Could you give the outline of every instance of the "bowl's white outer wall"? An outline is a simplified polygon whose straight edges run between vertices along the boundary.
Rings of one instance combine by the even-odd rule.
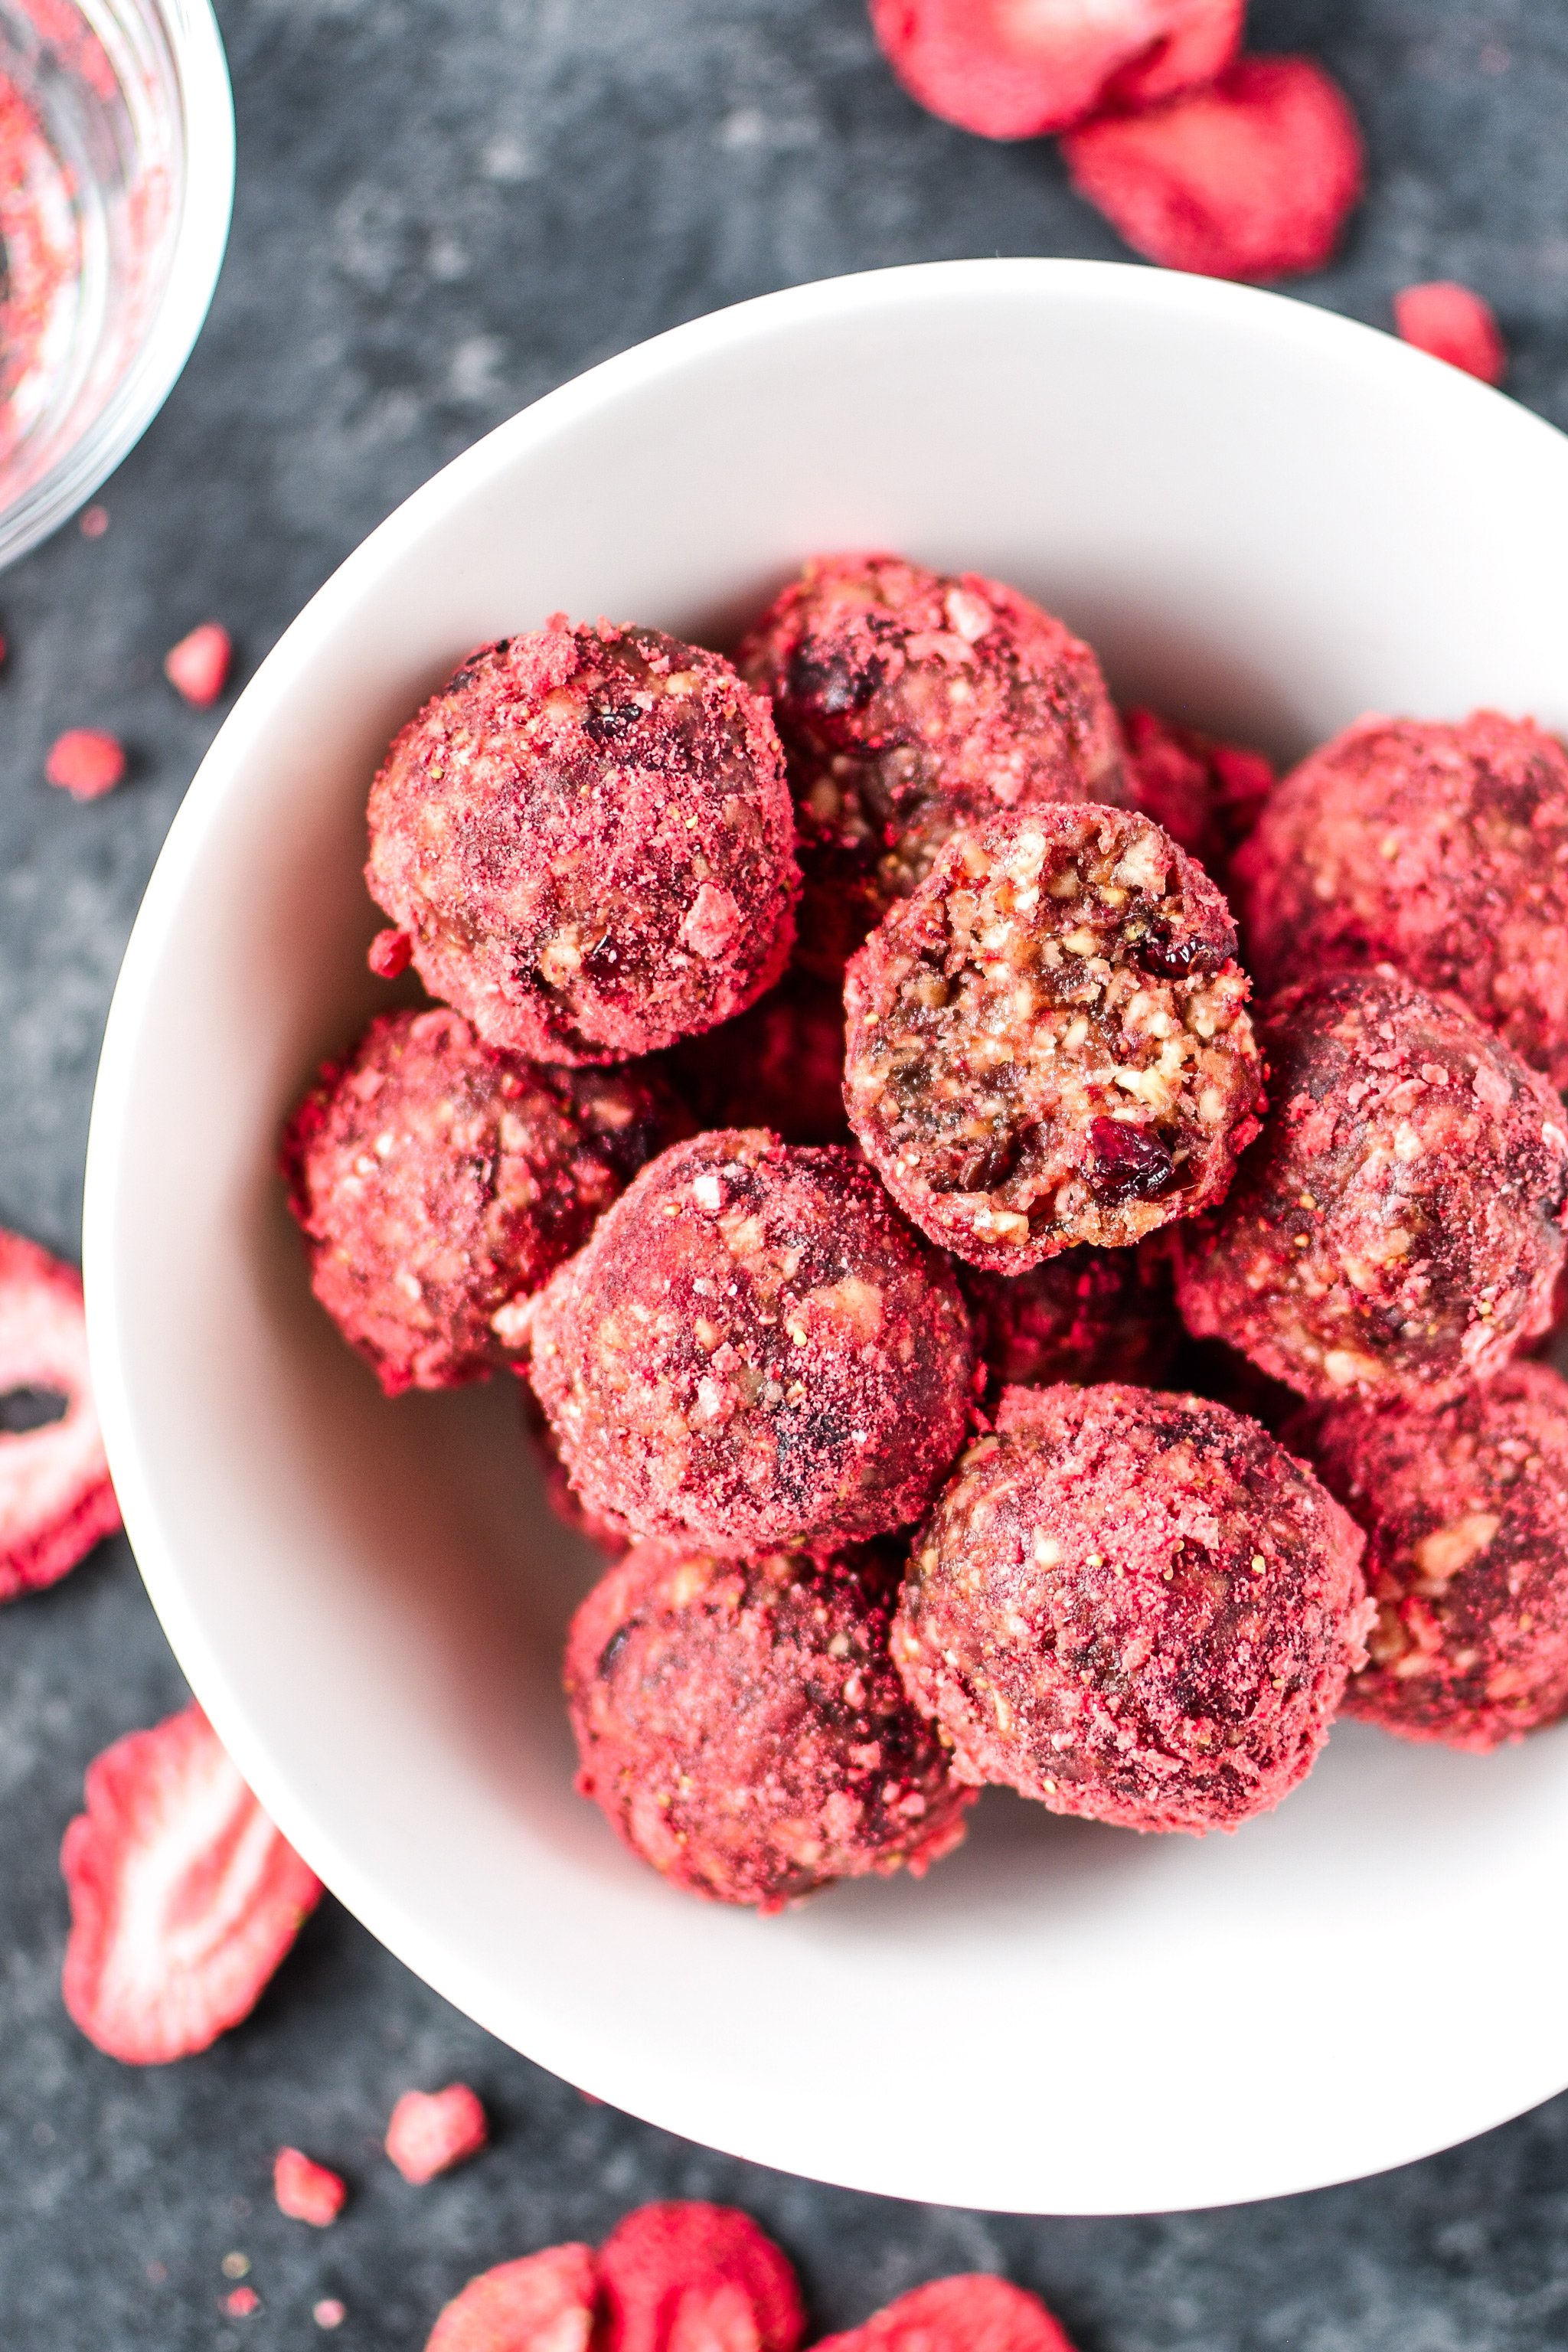
[[[511,420],[409,499],[326,584],[249,685],[189,791],[148,891],[114,999],[93,1118],[85,1240],[93,1357],[112,1465],[141,1568],[182,1665],[264,1803],[345,1903],[421,1976],[501,2038],[599,2095],[697,2140],[860,2189],[984,2208],[1088,2212],[1187,2207],[1297,2190],[1406,2160],[1503,2119],[1568,2084],[1568,1741],[1556,1733],[1489,1760],[1407,1748],[1352,1726],[1286,1808],[1232,1839],[1138,1841],[988,1797],[968,1848],[927,1881],[847,1887],[770,1922],[681,1898],[622,1854],[570,1781],[555,1649],[583,1559],[542,1513],[510,1444],[516,1402],[499,1389],[386,1405],[310,1303],[270,1168],[278,1126],[313,1064],[376,1000],[362,955],[374,919],[359,886],[364,785],[388,733],[468,646],[567,607],[698,631],[731,627],[812,548],[877,543],[1018,580],[1094,638],[1119,687],[1296,751],[1370,707],[1454,716],[1482,701],[1568,725],[1568,442],[1499,396],[1379,334],[1281,299],[1190,278],[1100,265],[1020,261],[941,265],[802,288],[695,323],[611,361]]]

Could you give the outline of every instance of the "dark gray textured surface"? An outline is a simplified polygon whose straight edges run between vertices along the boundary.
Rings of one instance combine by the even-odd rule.
[[[74,1253],[91,1075],[115,966],[158,843],[216,721],[182,709],[157,674],[163,647],[209,613],[234,627],[247,667],[358,537],[435,467],[500,417],[590,362],[684,317],[780,284],[879,263],[996,251],[1114,255],[1117,240],[1069,195],[1050,148],[990,149],[916,114],[875,59],[858,0],[231,0],[220,7],[237,84],[242,177],[231,256],[207,333],[165,413],[105,495],[112,528],[91,543],[72,529],[0,582],[0,623],[12,647],[0,691],[0,1219]],[[713,2194],[752,2206],[799,2260],[821,2326],[846,2325],[907,2284],[956,2267],[1000,2266],[1047,2294],[1089,2352],[1540,2352],[1568,2343],[1568,2097],[1468,2147],[1369,2184],[1230,2213],[1119,2221],[996,2221],[829,2192],[713,2158],[582,2100],[448,2011],[328,1903],[250,2021],[205,2058],[137,2074],[97,2056],[65,2022],[57,1994],[65,1913],[54,1853],[89,1759],[110,1738],[179,1702],[181,1686],[123,1544],[113,1544],[59,1588],[0,1617],[0,2342],[19,2352],[179,2352],[218,2345],[418,2347],[439,2303],[476,2268],[567,2235],[598,2236],[628,2204],[656,2193]],[[1342,264],[1302,293],[1374,321],[1411,278],[1461,275],[1495,299],[1513,348],[1518,396],[1568,424],[1568,16],[1561,0],[1255,0],[1257,45],[1310,47],[1342,73],[1368,125],[1373,190]],[[406,2189],[374,2148],[401,2088],[471,2079],[492,2107],[498,2144],[480,2163],[424,2190]],[[86,721],[121,730],[136,755],[132,781],[107,803],[79,808],[42,784],[42,752],[60,727]],[[280,2220],[267,2190],[271,2151],[287,2138],[343,2166],[355,2189],[343,2222],[321,2235]],[[263,2308],[243,2323],[221,2315],[222,2255],[246,2252]],[[1367,1986],[1368,2067],[1399,2023],[1399,1986]],[[1455,1984],[1455,2032],[1481,2032],[1500,1988]],[[336,2338],[318,2336],[310,2306],[335,2294],[350,2313]]]

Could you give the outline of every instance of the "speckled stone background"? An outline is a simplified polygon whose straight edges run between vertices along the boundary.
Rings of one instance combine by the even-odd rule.
[[[241,176],[231,253],[206,334],[166,410],[104,496],[111,527],[94,541],[70,528],[0,583],[0,1220],[74,1254],[93,1066],[115,969],[157,846],[216,720],[182,709],[158,675],[165,646],[209,614],[232,626],[247,669],[358,538],[434,468],[504,415],[602,356],[693,314],[777,286],[866,266],[993,252],[1115,256],[1114,236],[1071,196],[1050,146],[986,147],[916,113],[874,54],[860,0],[219,0],[237,92]],[[1114,2221],[1024,2221],[903,2206],[814,2187],[716,2158],[583,2100],[449,2011],[328,1901],[250,2021],[208,2054],[165,2070],[125,2071],[78,2038],[58,2000],[66,1912],[54,1855],[91,1755],[181,1701],[183,1688],[122,1541],[0,1620],[0,2333],[7,2352],[185,2352],[310,2344],[416,2352],[439,2305],[474,2270],[565,2236],[598,2237],[628,2204],[660,2193],[711,2195],[751,2206],[797,2258],[820,2326],[846,2326],[907,2285],[957,2267],[997,2267],[1047,2294],[1083,2352],[1533,2352],[1568,2344],[1568,2095],[1471,2146],[1373,2182],[1244,2210]],[[1341,263],[1300,295],[1382,324],[1399,284],[1437,274],[1464,277],[1493,299],[1512,347],[1515,394],[1568,425],[1568,9],[1562,0],[1254,0],[1255,44],[1314,50],[1351,88],[1369,132],[1373,190]],[[406,2189],[375,2150],[394,2096],[461,2074],[479,2087],[495,2120],[495,2147],[471,2168],[421,2191]],[[132,780],[107,803],[78,807],[42,783],[46,745],[72,723],[108,725],[132,747]],[[349,2173],[353,2202],[329,2233],[283,2221],[268,2193],[271,2152],[292,2138]],[[1398,1984],[1366,1986],[1367,2066],[1400,2024]],[[246,2254],[261,2308],[243,2322],[222,2314],[225,2254]],[[1498,1989],[1454,1984],[1454,2032],[1480,2032]],[[337,2336],[319,2336],[310,2307],[326,2295],[348,2307]]]

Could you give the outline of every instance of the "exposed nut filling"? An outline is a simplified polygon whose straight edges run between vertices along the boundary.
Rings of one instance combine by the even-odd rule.
[[[408,955],[429,988],[466,1014],[487,1041],[557,1063],[609,1062],[655,1050],[739,1013],[779,976],[789,951],[797,877],[782,752],[765,705],[721,656],[649,629],[567,626],[563,619],[478,651],[397,737],[370,793],[368,887],[398,929],[376,946],[382,970]]]
[[[900,1204],[932,1236],[973,1265],[1016,1272],[1075,1244],[1123,1245],[1221,1197],[1238,1153],[1257,1132],[1262,1073],[1246,1007],[1250,983],[1234,961],[1235,932],[1222,898],[1201,868],[1147,819],[1125,811],[1069,804],[998,818],[979,834],[954,835],[913,898],[890,912],[856,956],[847,977],[847,1102],[854,1131]]]
[[[787,756],[805,880],[798,956],[807,967],[837,981],[847,958],[892,902],[909,896],[956,827],[979,825],[1002,810],[1058,801],[1121,801],[1126,797],[1122,744],[1113,708],[1093,652],[1054,617],[1011,587],[975,573],[945,577],[891,555],[814,557],[747,636],[736,656],[742,673],[770,696]]]
[[[876,1535],[910,1523],[925,1507],[966,1433],[973,1356],[969,1318],[949,1265],[899,1217],[871,1171],[847,1149],[785,1147],[764,1129],[709,1132],[654,1160],[541,1297],[533,1312],[531,1379],[557,1436],[574,1490],[589,1507],[649,1535],[690,1535],[728,1552],[837,1534]]]
[[[1268,1056],[1273,1108],[1220,1213],[1179,1238],[1177,1297],[1190,1330],[1241,1349],[1262,1370],[1311,1398],[1437,1402],[1495,1372],[1523,1340],[1548,1328],[1568,1209],[1568,1123],[1552,1087],[1451,997],[1430,995],[1386,968],[1331,977],[1285,991],[1267,1006],[1258,1034]]]

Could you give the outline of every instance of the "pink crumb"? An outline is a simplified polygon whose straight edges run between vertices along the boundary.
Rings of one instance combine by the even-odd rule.
[[[46,781],[82,800],[95,799],[113,789],[124,777],[127,763],[123,745],[111,734],[92,729],[72,729],[58,737],[48,752],[45,765]]]
[[[332,2297],[320,2299],[312,2307],[312,2316],[317,2326],[324,2330],[332,2330],[341,2326],[347,2315],[346,2307],[340,2299]]]
[[[1394,295],[1393,307],[1397,333],[1408,343],[1469,373],[1493,387],[1500,384],[1507,369],[1507,351],[1494,313],[1484,299],[1457,281],[1434,281],[1406,288]]]
[[[243,2318],[254,2315],[260,2307],[260,2297],[253,2287],[246,2284],[237,2286],[223,2298],[223,2308],[230,2316]]]
[[[88,506],[81,515],[79,527],[82,536],[89,540],[97,540],[106,533],[110,526],[110,516],[107,509],[100,503]]]
[[[412,942],[407,933],[394,927],[388,927],[376,933],[367,952],[367,963],[374,975],[387,980],[394,979],[408,967],[412,957]]]
[[[226,629],[214,621],[198,625],[167,652],[163,664],[165,676],[184,699],[195,708],[205,709],[217,700],[227,682],[232,658],[232,641]]]
[[[274,2163],[274,2191],[279,2210],[289,2217],[320,2228],[336,2221],[346,2198],[346,2186],[341,2176],[291,2147],[279,2148]]]
[[[433,2095],[412,2090],[400,2096],[390,2117],[385,2142],[386,2154],[411,2185],[422,2185],[479,2152],[487,2144],[488,2127],[482,2105],[470,2087],[458,2082]]]

